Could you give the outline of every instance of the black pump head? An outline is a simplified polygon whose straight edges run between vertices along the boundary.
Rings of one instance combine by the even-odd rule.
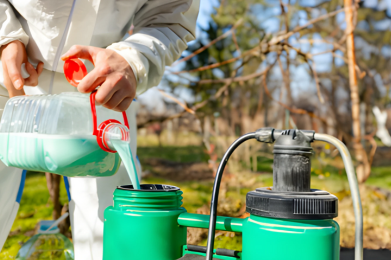
[[[299,130],[287,130],[282,132],[275,142],[273,154],[285,154],[300,155],[304,155],[308,156],[312,155],[312,149],[311,144],[312,140]]]
[[[274,153],[273,174],[273,187],[263,188],[257,189],[248,193],[246,199],[246,208],[249,213],[254,215],[279,218],[298,219],[330,219],[337,216],[338,204],[338,198],[325,191],[315,190],[311,190],[310,186],[311,174],[311,162],[310,158],[313,150],[310,143],[314,140],[310,136],[310,132],[304,133],[298,130],[285,130],[280,133],[276,139],[273,152]]]
[[[274,146],[273,183],[273,190],[278,191],[310,192],[311,159],[309,158],[312,154],[311,140],[300,131],[296,130],[287,130],[281,134],[281,135],[276,141]]]

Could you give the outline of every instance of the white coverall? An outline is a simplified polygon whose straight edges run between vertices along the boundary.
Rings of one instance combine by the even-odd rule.
[[[199,5],[199,0],[0,0],[0,47],[17,39],[25,44],[30,62],[35,65],[40,61],[44,62],[44,72],[40,75],[38,87],[25,87],[26,95],[78,91],[68,83],[62,73],[64,63],[58,58],[74,45],[82,45],[95,46],[115,50],[127,60],[137,79],[137,94],[140,94],[149,88],[158,84],[162,77],[166,66],[172,64],[187,47],[187,42],[195,38],[195,28]],[[112,203],[112,193],[117,186],[131,183],[123,166],[121,166],[119,172],[112,177],[92,178],[70,178],[71,200],[70,205],[72,229],[76,260],[102,259],[103,218],[103,210]],[[19,205],[16,201],[21,179],[22,169],[7,168],[0,161],[0,249],[2,248],[14,220]],[[133,154],[136,155],[136,131],[135,112],[136,100],[127,111],[131,130],[131,145]],[[8,94],[3,82],[2,67],[0,62],[0,110],[4,107]],[[131,24],[134,24],[134,32],[130,37],[123,39]],[[53,79],[52,89],[50,86]]]

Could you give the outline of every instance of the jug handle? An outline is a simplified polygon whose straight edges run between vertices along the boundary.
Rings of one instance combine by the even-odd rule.
[[[95,101],[96,90],[94,90],[90,95],[90,103],[92,115],[93,123],[93,135],[97,136],[97,141],[101,149],[107,152],[114,153],[116,153],[116,151],[109,149],[105,147],[104,140],[102,140],[102,136],[103,132],[102,131],[108,124],[113,123],[122,124],[118,121],[113,119],[109,119],[101,123],[98,128],[97,121],[97,117]],[[124,112],[122,112],[123,117],[125,126],[129,129],[129,125],[127,117],[125,110]]]
[[[95,90],[91,93],[90,98],[90,102],[93,120],[93,135],[97,135],[98,134],[97,117],[95,101],[95,98],[97,90]],[[122,112],[122,113],[124,121],[124,125],[129,129],[129,125],[128,120],[126,113],[126,111]]]

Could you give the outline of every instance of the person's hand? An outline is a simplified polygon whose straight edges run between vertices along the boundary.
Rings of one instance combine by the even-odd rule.
[[[121,112],[126,110],[130,105],[136,94],[136,89],[137,85],[135,76],[128,62],[119,54],[112,50],[88,46],[81,46],[75,45],[60,58],[65,61],[69,59],[79,58],[89,60],[96,67],[82,79],[78,85],[78,91],[82,93],[89,93],[96,89],[99,85],[100,86],[96,94],[96,102],[106,108]]]
[[[10,97],[20,95],[24,95],[23,87],[24,85],[31,86],[37,86],[38,82],[38,76],[42,73],[44,64],[40,62],[35,70],[34,66],[28,62],[25,46],[22,42],[16,40],[5,45],[0,47],[0,56],[2,64],[3,69],[4,83],[9,93]],[[31,76],[25,79],[23,79],[21,71],[21,67],[24,62],[27,71]]]

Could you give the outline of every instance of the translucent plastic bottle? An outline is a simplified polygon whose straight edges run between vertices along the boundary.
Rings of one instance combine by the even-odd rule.
[[[49,172],[67,176],[109,176],[115,174],[121,162],[119,155],[113,150],[109,148],[106,142],[108,138],[118,138],[129,141],[128,126],[126,115],[99,106],[95,107],[95,93],[90,95],[72,92],[55,95],[21,96],[11,98],[6,105],[0,123],[0,158],[6,165],[34,171]],[[112,131],[120,134],[110,135]],[[121,120],[126,125],[121,124]]]
[[[59,227],[55,226],[49,230],[47,230],[55,221],[40,221],[40,228],[37,235],[35,235],[26,242],[21,248],[18,253],[16,257],[17,260],[73,260],[74,258],[73,244],[69,239],[60,233],[58,228]]]

